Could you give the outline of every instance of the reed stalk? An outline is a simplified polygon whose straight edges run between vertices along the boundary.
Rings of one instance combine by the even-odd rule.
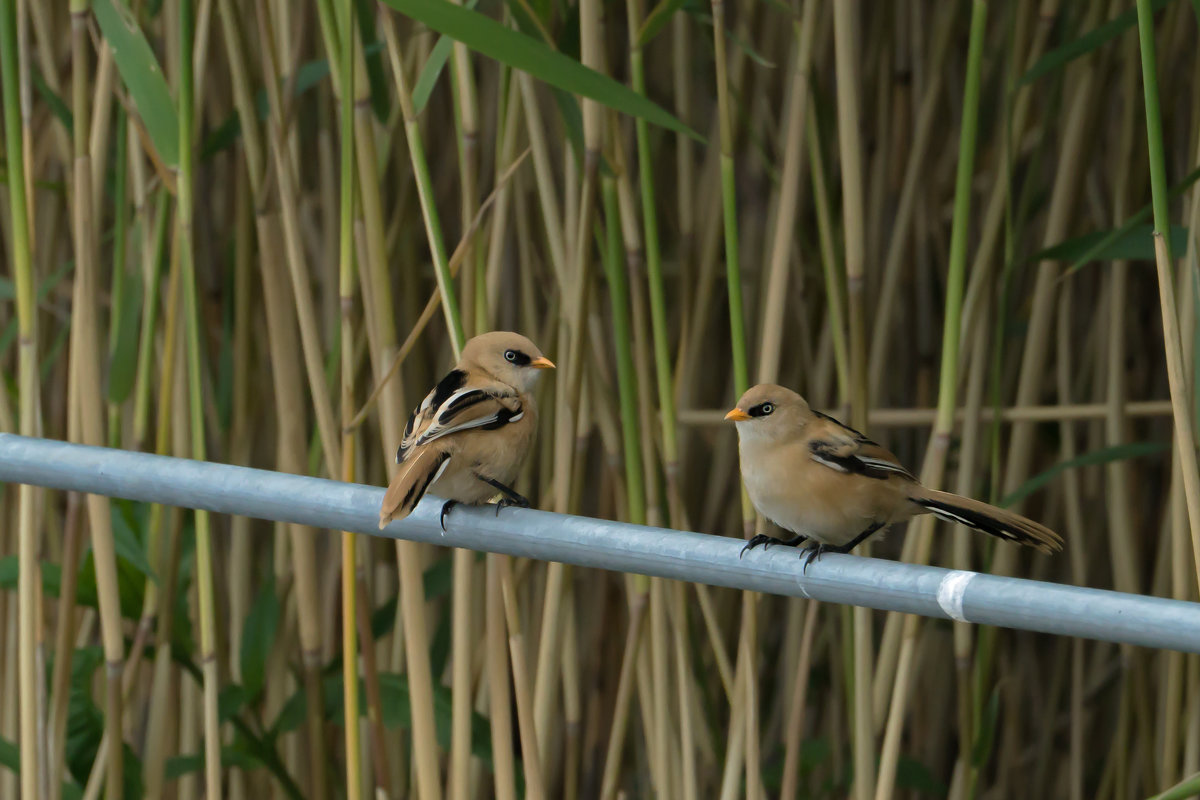
[[[840,3],[834,6],[834,27],[837,76],[838,137],[842,171],[843,224],[845,247],[844,255],[848,305],[850,385],[850,424],[860,429],[865,427],[869,403],[866,364],[864,245],[865,236],[858,89],[857,3]],[[872,639],[870,613],[863,609],[855,609],[853,616],[853,708],[854,798],[864,800],[874,795],[875,773],[872,714],[868,687],[871,683]]]
[[[1197,462],[1191,408],[1179,336],[1179,326],[1173,278],[1173,263],[1169,238],[1170,227],[1166,170],[1158,84],[1153,13],[1148,0],[1137,0],[1139,42],[1146,110],[1146,126],[1154,225],[1154,243],[1169,383],[1174,414],[1175,430],[1184,484],[1198,584],[1200,586],[1200,467]]]
[[[959,354],[971,203],[971,194],[978,129],[979,102],[982,80],[982,63],[988,6],[981,0],[972,4],[970,35],[954,200],[954,214],[950,245],[937,413],[922,474],[922,482],[935,488],[941,483],[957,406]],[[905,619],[897,668],[875,795],[877,800],[890,798],[894,790],[901,735],[906,714],[912,665],[915,655],[918,618],[909,614]],[[926,517],[908,527],[917,534],[909,540],[917,542],[918,562],[928,561],[932,520]]]
[[[805,0],[802,16],[793,23],[794,47],[786,110],[785,147],[778,204],[773,227],[761,333],[758,378],[761,382],[777,382],[782,355],[783,320],[794,234],[798,221],[798,208],[810,87],[812,51],[816,30],[816,0]]]
[[[73,204],[72,231],[75,245],[76,273],[72,303],[75,318],[72,328],[71,367],[78,371],[75,384],[80,388],[74,399],[80,422],[79,431],[85,444],[102,445],[106,443],[99,398],[85,399],[83,387],[100,385],[97,311],[95,305],[99,283],[92,203],[92,177],[87,125],[89,102],[89,44],[87,38],[87,21],[90,11],[86,0],[76,0],[71,4],[72,34],[72,107],[74,119],[79,120],[73,134]],[[101,600],[101,624],[105,658],[105,734],[110,742],[123,742],[121,676],[124,659],[124,641],[121,627],[116,558],[108,498],[89,494],[87,501],[97,584]],[[122,747],[111,746],[107,763],[107,795],[114,798],[124,791]]]
[[[193,246],[193,198],[194,190],[193,158],[194,78],[193,51],[195,39],[195,19],[191,0],[182,0],[179,7],[178,38],[176,46],[179,131],[179,166],[177,178],[176,237],[175,246],[179,263],[185,331],[185,343],[191,446],[192,457],[204,461],[207,452],[200,345],[200,328]],[[219,678],[216,645],[216,629],[210,517],[207,511],[197,510],[195,514],[196,534],[196,581],[200,628],[199,657],[203,679],[203,715],[206,791],[209,797],[222,797],[221,746],[218,715]]]
[[[10,225],[7,234],[11,244],[11,267],[15,285],[18,328],[18,355],[19,431],[24,435],[37,435],[40,412],[39,386],[37,371],[37,338],[35,297],[36,281],[34,271],[26,176],[28,172],[19,106],[17,43],[18,18],[16,4],[7,0],[0,7],[0,75],[3,81],[3,107]],[[40,594],[39,543],[36,518],[41,493],[23,484],[19,489],[17,502],[18,596],[17,604],[18,630],[17,643],[21,772],[20,781],[22,796],[37,797],[44,753],[38,746],[38,731],[43,727],[35,705],[37,676],[35,652],[37,635],[36,614]]]
[[[470,225],[479,204],[479,114],[476,83],[469,51],[462,43],[454,43],[451,64],[452,87],[455,101],[454,114],[458,135],[461,192],[460,201],[464,253],[463,260],[469,267],[462,271],[465,327],[477,334],[487,330],[487,290],[483,249],[475,246],[476,235]],[[448,795],[459,800],[466,800],[470,793],[471,730],[470,725],[474,625],[473,621],[475,557],[471,551],[459,549],[454,554],[451,741]]]
[[[1196,286],[1194,241],[1176,270],[1180,230],[1200,221],[1195,184],[1167,187],[1185,198],[1157,295],[1135,277],[1153,252],[1151,235],[1112,236],[1156,210],[1129,208],[1155,172],[1197,153],[1194,4],[1156,2],[1157,25],[1116,3],[1019,0],[967,36],[966,16],[911,4],[868,15],[851,3],[693,7],[629,0],[621,7],[437,4],[471,28],[488,18],[628,85],[623,101],[606,82],[586,98],[548,86],[571,76],[444,36],[419,21],[431,4],[350,5],[344,0],[116,4],[125,28],[159,63],[130,68],[95,0],[96,25],[76,26],[68,5],[0,0],[0,98],[6,115],[0,226],[10,267],[0,285],[1,428],[382,484],[411,401],[439,378],[464,337],[491,326],[527,332],[562,368],[539,396],[541,437],[520,482],[555,510],[730,535],[747,531],[739,496],[737,438],[721,417],[746,382],[778,381],[871,435],[933,484],[994,501],[1059,463],[1168,441],[1164,422],[1191,407]],[[676,583],[412,545],[336,544],[326,531],[240,519],[199,525],[217,552],[193,549],[193,517],[171,508],[111,505],[118,603],[97,588],[82,527],[89,498],[11,488],[0,546],[0,617],[12,658],[0,664],[0,754],[34,741],[32,772],[0,769],[0,792],[97,798],[137,765],[147,798],[258,794],[440,797],[656,794],[678,798],[933,794],[930,778],[958,800],[983,794],[1080,797],[1153,796],[1200,769],[1200,660],[893,616],[873,632],[874,615]],[[1022,512],[1067,535],[1067,554],[1045,559],[927,520],[872,547],[885,557],[1193,599],[1198,585],[1183,463],[1144,455],[1053,471]],[[1160,160],[1094,158],[1139,147],[1146,111],[1139,23],[1161,62],[1189,68],[1158,73]],[[636,94],[705,131],[711,145],[626,112]],[[120,675],[81,673],[106,651],[114,618],[127,652]],[[324,694],[340,673],[344,717],[330,721]],[[1080,547],[1091,507],[1106,509],[1105,530]],[[162,141],[187,104],[181,142]],[[270,637],[249,636],[277,610]],[[1136,508],[1162,509],[1138,530]],[[95,715],[114,697],[122,717]]]
[[[355,204],[354,73],[355,37],[354,4],[347,0],[337,5],[340,12],[340,57],[338,63],[340,82],[340,125],[341,143],[339,255],[339,292],[341,303],[341,398],[343,437],[342,442],[342,480],[353,481],[355,473],[355,432],[347,427],[354,407],[354,333],[351,315],[355,274],[353,228]],[[349,800],[359,800],[363,797],[361,757],[359,743],[358,614],[356,534],[344,530],[341,534],[342,546],[341,577],[343,693],[346,772],[346,795]]]

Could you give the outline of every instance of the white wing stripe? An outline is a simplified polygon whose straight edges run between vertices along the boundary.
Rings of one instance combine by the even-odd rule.
[[[449,396],[438,408],[434,416],[436,419],[447,410],[454,405],[454,403],[464,396],[477,393],[482,393],[480,389],[468,388],[466,389],[459,389]]]
[[[450,434],[469,429],[489,425],[499,420],[497,415],[490,416],[451,426],[441,426],[435,423],[414,444],[418,446]]]
[[[860,456],[858,458],[865,464],[889,471],[907,474],[908,471],[901,466],[891,461],[869,457]]]
[[[815,461],[839,472],[845,473],[848,472],[847,468],[841,464],[831,460],[822,457],[819,453],[814,452],[810,455]]]

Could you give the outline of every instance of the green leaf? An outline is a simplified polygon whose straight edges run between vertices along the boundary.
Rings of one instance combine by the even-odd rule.
[[[703,141],[697,133],[656,104],[609,77],[597,72],[535,40],[479,13],[462,8],[443,0],[382,0],[389,6],[484,55],[527,73],[549,84],[569,92],[594,100],[618,111]]]
[[[411,729],[411,708],[407,676],[394,673],[379,673],[379,683],[384,726],[389,729],[400,728]],[[306,718],[307,706],[304,688],[299,688],[286,702],[270,729],[269,737],[273,739],[284,733],[298,729]],[[337,673],[325,677],[322,683],[325,718],[339,726],[345,725],[344,707],[343,674]],[[450,688],[439,685],[434,685],[434,712],[438,741],[444,748],[450,745],[452,704]],[[490,767],[492,763],[490,724],[482,715],[472,712],[472,753]],[[359,678],[359,716],[366,714],[366,693],[362,678]]]
[[[114,500],[110,505],[114,544],[117,555],[127,561],[141,574],[153,580],[157,580],[153,569],[150,565],[145,550],[142,538],[137,531],[144,528],[145,517],[138,518],[135,511],[135,504],[129,501]]]
[[[185,775],[201,771],[204,767],[204,753],[193,754],[168,758],[165,765],[165,777],[169,782]],[[237,767],[244,770],[249,770],[264,767],[263,763],[252,754],[234,746],[222,747],[221,754],[221,763],[223,767]]]
[[[19,556],[11,555],[0,559],[0,589],[9,590],[16,590],[19,576]],[[41,565],[42,569],[42,584],[44,594],[55,597],[59,596],[61,585],[61,566],[44,560]]]
[[[43,100],[64,126],[68,134],[73,133],[73,120],[72,113],[63,99],[50,88],[39,70],[33,68],[31,75],[34,86]]]
[[[71,318],[67,318],[55,331],[55,335],[45,353],[42,357],[38,366],[42,380],[47,381],[57,362],[63,353],[69,336],[71,324]]]
[[[20,773],[20,756],[19,751],[16,745],[0,737],[0,766],[5,767],[18,774]]]
[[[1154,796],[1151,800],[1183,800],[1194,797],[1200,796],[1200,773],[1196,773],[1183,781],[1160,794]]]
[[[452,48],[453,40],[445,36],[441,36],[432,50],[421,71],[413,85],[412,96],[414,111],[418,115],[423,111],[444,68]]]
[[[1073,266],[1095,261],[1122,260],[1154,260],[1153,226],[1147,223],[1140,223],[1106,231],[1093,232],[1067,240],[1038,252],[1030,260],[1052,260],[1071,261]],[[1171,227],[1171,246],[1174,252],[1182,252],[1186,246],[1188,230],[1180,225]]]
[[[776,65],[767,59],[757,51],[750,42],[744,39],[732,28],[725,28],[725,37],[729,42],[738,48],[748,57],[760,66],[773,69]],[[713,27],[712,15],[698,10],[691,13],[692,17],[710,29]]]
[[[92,5],[97,22],[112,51],[114,61],[162,163],[169,167],[178,167],[179,123],[175,105],[160,67],[132,12],[123,4],[114,4],[113,0],[94,0]]]
[[[1020,78],[1017,87],[1028,84],[1049,73],[1060,69],[1070,62],[1095,50],[1133,27],[1137,22],[1137,13],[1135,7],[1130,9],[1106,23],[1046,53]],[[1153,0],[1152,7],[1156,12],[1164,7],[1172,0]]]
[[[903,789],[914,790],[923,794],[936,797],[945,797],[948,793],[948,788],[934,777],[930,769],[920,762],[910,757],[901,755],[898,760],[896,771],[896,787]]]
[[[127,619],[138,619],[141,613],[146,577],[145,573],[132,566],[129,560],[120,556],[118,547],[117,572],[119,603],[122,616]],[[77,602],[82,605],[98,608],[98,595],[93,554],[89,546],[81,565],[77,580]]]
[[[999,685],[993,688],[978,725],[972,750],[972,764],[978,769],[986,764],[992,748],[999,712]]]
[[[413,85],[412,98],[414,113],[419,115],[425,107],[432,93],[434,87],[444,68],[452,49],[453,41],[450,37],[440,36]],[[467,9],[474,9],[477,4],[478,0],[469,0],[465,5]]]
[[[1118,228],[1110,231],[1104,239],[1098,242],[1090,249],[1077,258],[1065,272],[1064,276],[1072,273],[1096,256],[1095,253],[1132,229],[1150,219],[1152,206],[1148,203]],[[1169,193],[1170,200],[1176,198],[1200,178],[1200,166],[1191,172],[1178,183],[1172,187]],[[1038,256],[1036,255],[1030,260],[1036,260]]]
[[[273,574],[269,574],[261,586],[246,619],[242,634],[241,651],[241,669],[243,685],[250,698],[257,697],[264,685],[268,658],[275,638],[280,616],[280,605],[276,594]]]
[[[385,73],[381,59],[369,59],[365,61],[370,101],[373,112],[380,123],[386,122],[389,112],[389,95]],[[383,47],[378,40],[375,24],[375,4],[369,0],[354,0],[357,6],[356,17],[361,42],[364,52]]]
[[[0,737],[0,767],[4,767],[19,775],[20,771],[20,754],[17,745]],[[64,782],[62,786],[62,800],[80,800],[83,796],[83,790],[77,783]]]
[[[423,589],[426,600],[432,600],[449,595],[452,586],[453,576],[453,560],[449,558],[443,558],[436,561],[423,572]]]
[[[128,397],[134,385],[138,356],[139,325],[142,302],[142,286],[140,273],[136,270],[127,274],[123,282],[122,317],[117,323],[118,330],[110,364],[108,394],[108,402],[115,404],[123,403]]]
[[[1169,445],[1159,442],[1137,442],[1118,445],[1093,451],[1059,463],[1027,480],[999,502],[1000,506],[1007,507],[1015,504],[1049,483],[1060,473],[1073,468],[1103,464],[1121,460],[1155,455],[1166,450]]]
[[[269,733],[269,738],[274,739],[282,734],[296,730],[303,724],[307,713],[307,702],[303,687],[295,692],[284,704],[270,728]]]
[[[394,629],[398,596],[394,596],[373,612],[371,618],[372,636],[377,639],[381,637]]]
[[[644,47],[652,41],[676,12],[682,8],[686,0],[663,0],[653,9],[643,22],[636,39],[637,47]]]
[[[220,690],[218,698],[218,720],[223,723],[236,716],[250,700],[250,696],[243,686],[236,684],[229,684]]]
[[[37,301],[39,305],[44,301],[49,294],[74,268],[74,260],[69,260],[46,280],[38,286]],[[15,314],[0,335],[0,353],[7,351],[17,336],[17,320]],[[7,286],[11,297],[12,285],[10,281]],[[0,284],[0,293],[4,290],[4,286]],[[1,293],[0,300],[5,299]]]
[[[241,125],[238,112],[234,111],[204,139],[199,151],[200,160],[205,160],[232,145],[241,134]],[[329,76],[329,67],[327,59],[308,61],[299,66],[296,70],[292,96],[298,98]],[[368,67],[381,64],[382,45],[377,42],[364,48],[363,53]],[[256,112],[260,120],[266,120],[269,114],[269,103],[266,90],[261,88],[256,96],[255,102]]]

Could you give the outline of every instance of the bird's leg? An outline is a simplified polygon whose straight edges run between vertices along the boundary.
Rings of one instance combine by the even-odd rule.
[[[786,540],[782,540],[763,534],[757,534],[749,539],[739,554],[740,559],[745,552],[761,545],[765,549],[772,545],[777,545],[789,547],[797,547],[809,538],[803,535],[798,535]]]
[[[844,545],[834,546],[830,545],[825,547],[826,552],[848,553],[870,536],[882,528],[883,528],[885,523],[881,522],[876,522],[871,525],[849,542]]]
[[[803,570],[806,572],[809,565],[815,560],[819,560],[822,555],[827,552],[839,553],[843,554],[848,553],[870,536],[884,527],[885,523],[879,522],[872,524],[853,539],[844,545],[829,545],[817,543],[806,549],[806,557]]]
[[[477,472],[473,472],[474,476],[481,481],[491,486],[496,489],[504,495],[502,499],[496,504],[496,511],[497,515],[500,508],[507,506],[515,506],[523,508],[528,508],[530,504],[529,500],[510,487],[498,480],[482,475]]]
[[[447,500],[443,505],[440,514],[439,522],[444,536],[446,531],[445,522],[445,518],[448,512],[455,506],[459,504],[458,501],[452,500]]]

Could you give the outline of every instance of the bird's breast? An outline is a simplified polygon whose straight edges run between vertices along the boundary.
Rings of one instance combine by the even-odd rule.
[[[751,500],[758,511],[784,529],[830,544],[839,545],[848,542],[876,520],[878,511],[872,489],[879,490],[881,486],[866,486],[868,479],[848,476],[813,462],[802,442],[795,445],[776,446],[763,453],[753,446],[741,449],[743,480]]]

